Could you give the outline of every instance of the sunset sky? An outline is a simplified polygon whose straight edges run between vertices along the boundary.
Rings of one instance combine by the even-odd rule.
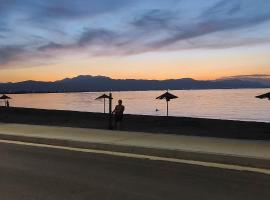
[[[31,80],[51,81],[79,75],[102,75],[114,78],[126,78],[165,79],[191,77],[197,79],[214,79],[227,76],[262,74],[270,74],[270,0],[264,0],[111,0],[0,0],[0,82]]]

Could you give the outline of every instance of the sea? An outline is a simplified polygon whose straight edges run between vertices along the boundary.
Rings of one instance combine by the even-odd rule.
[[[262,100],[254,97],[256,96],[270,91],[270,89],[214,89],[210,90],[170,90],[169,92],[179,97],[179,98],[171,100],[169,103],[169,116],[195,117],[202,118],[223,119],[249,121],[270,122],[270,101],[266,99]],[[93,112],[104,112],[104,104],[103,100],[94,100],[99,96],[103,94],[104,92],[79,92],[81,93],[55,93],[33,94],[10,94],[10,105],[16,107],[38,108],[45,109],[67,110]],[[147,115],[162,116],[166,115],[166,100],[158,100],[155,98],[166,91],[112,91],[113,99],[113,106],[117,105],[117,100],[122,99],[125,107],[125,113],[132,114]],[[107,113],[108,111],[108,99],[105,104]],[[104,93],[108,94],[109,92]]]

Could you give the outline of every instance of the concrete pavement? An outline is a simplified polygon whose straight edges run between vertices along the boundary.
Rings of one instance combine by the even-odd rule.
[[[1,200],[26,200],[37,199],[50,200],[111,199],[128,199],[154,200],[169,199],[188,199],[243,200],[268,200],[270,196],[270,154],[270,143],[265,141],[226,139],[203,137],[116,131],[61,127],[15,124],[0,124],[0,188]],[[164,159],[149,159],[144,155],[164,156]],[[140,156],[130,156],[120,152],[130,152]],[[183,158],[190,162],[174,159],[169,158]],[[108,151],[99,153],[98,149]],[[228,163],[233,165],[220,164],[217,163]],[[251,170],[243,166],[251,166]],[[200,165],[200,161],[206,161]]]
[[[82,200],[86,199],[105,200],[117,200],[121,199],[130,200],[177,200],[182,199],[195,200],[199,199],[204,200],[214,199],[219,200],[269,200],[270,192],[270,176],[262,174],[243,171],[239,171],[215,168],[152,160],[112,156],[106,155],[37,147],[13,144],[0,143],[0,188],[1,200],[36,200],[40,199],[45,200]]]
[[[18,140],[22,141],[44,143],[59,145],[64,145],[87,148],[93,148],[118,151],[130,152],[171,157],[175,157],[194,160],[200,160],[214,162],[228,163],[260,167],[270,169],[270,141],[227,139],[208,137],[185,136],[181,135],[143,133],[122,131],[114,131],[95,129],[90,129],[62,127],[16,124],[10,124],[2,123],[0,126],[0,139]]]

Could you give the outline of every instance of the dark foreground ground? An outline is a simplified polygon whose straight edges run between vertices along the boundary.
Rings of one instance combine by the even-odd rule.
[[[270,176],[261,174],[235,171],[173,163],[117,157],[59,150],[0,143],[0,200],[62,200],[100,199],[104,200],[108,199],[113,200],[126,199],[149,200],[153,199],[168,200],[172,199],[203,200],[229,200],[270,200]]]
[[[125,115],[121,130],[157,133],[180,134],[188,135],[205,136],[228,138],[250,139],[263,140],[270,140],[270,123],[234,121],[230,120],[221,120],[197,118],[179,117],[146,116],[142,115]],[[8,108],[0,107],[0,122],[11,123],[17,123],[60,126],[77,127],[87,128],[106,129],[108,128],[108,114],[85,112],[66,111],[23,108]]]

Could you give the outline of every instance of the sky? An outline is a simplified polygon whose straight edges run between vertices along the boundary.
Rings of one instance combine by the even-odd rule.
[[[52,81],[79,75],[100,75],[123,79],[129,78],[140,79],[174,79],[188,77],[198,79],[216,79],[228,76],[270,75],[270,0],[142,0],[0,0],[0,82],[14,82],[28,80]]]

